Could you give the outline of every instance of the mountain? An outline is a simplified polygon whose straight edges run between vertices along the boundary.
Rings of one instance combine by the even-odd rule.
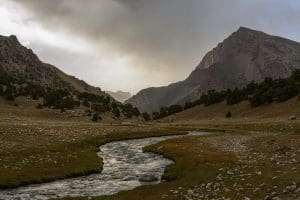
[[[279,37],[269,35],[265,33],[247,28],[241,27],[216,47],[205,55],[200,63],[185,80],[171,84],[165,87],[149,88],[142,90],[125,102],[127,102],[137,107],[142,111],[158,111],[160,107],[175,104],[183,104],[186,102],[193,101],[199,98],[201,94],[213,89],[218,91],[223,90],[243,87],[248,83],[252,81],[261,82],[265,77],[278,78],[284,78],[289,76],[296,69],[300,69],[300,43]]]
[[[107,93],[115,99],[120,102],[124,102],[132,96],[130,92],[124,92],[119,90],[115,92],[109,91],[104,91]]]
[[[139,117],[140,113],[138,109],[129,104],[125,105],[115,100],[108,94],[104,92],[99,88],[88,85],[87,83],[72,76],[66,74],[54,66],[49,64],[44,63],[34,54],[32,50],[21,45],[15,36],[0,36],[0,96],[11,103],[14,102],[14,105],[19,106],[15,101],[17,97],[27,97],[27,99],[38,100],[42,100],[35,107],[40,109],[47,108],[60,109],[61,113],[63,113],[67,110],[78,110],[78,116],[85,116],[91,118],[92,121],[97,121],[103,119],[99,114],[109,113],[114,119]]]
[[[96,93],[102,95],[106,94],[102,92],[101,93],[101,89],[89,85],[83,81],[76,78],[72,76],[66,74],[54,66],[49,64],[44,63],[34,54],[32,50],[25,47],[21,45],[16,36],[0,36],[0,75],[8,76],[13,78],[20,82],[25,81],[29,81],[33,83],[41,86],[46,87],[57,89],[67,89],[73,91]]]

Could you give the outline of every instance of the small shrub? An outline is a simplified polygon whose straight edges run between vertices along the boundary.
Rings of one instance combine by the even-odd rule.
[[[227,118],[231,118],[232,116],[231,112],[227,112],[226,117]]]
[[[102,118],[98,112],[97,112],[93,114],[92,119],[93,122],[101,121],[102,119]]]

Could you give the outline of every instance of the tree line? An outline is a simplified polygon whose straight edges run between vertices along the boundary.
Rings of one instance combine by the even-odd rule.
[[[250,101],[252,107],[256,107],[264,104],[268,104],[275,101],[282,102],[290,99],[294,97],[299,95],[300,91],[300,70],[298,69],[293,72],[291,76],[287,78],[273,79],[268,77],[264,79],[261,83],[257,83],[253,81],[248,84],[242,88],[229,89],[221,91],[211,90],[204,94],[200,96],[197,100],[192,102],[188,102],[183,105],[172,105],[168,107],[161,107],[159,112],[153,112],[152,115],[153,119],[160,119],[168,116],[199,105],[203,105],[207,106],[225,101],[229,105],[237,104],[243,101]],[[226,115],[226,117],[231,117],[231,113]]]
[[[65,89],[54,89],[41,86],[30,82],[22,81],[17,80],[12,77],[8,76],[4,74],[0,74],[0,96],[2,96],[9,101],[13,101],[16,97],[23,96],[29,97],[34,100],[42,98],[42,103],[36,107],[40,109],[45,108],[60,109],[62,113],[66,110],[71,110],[81,106],[85,107],[87,115],[92,117],[92,120],[95,121],[101,120],[100,113],[112,112],[115,118],[120,118],[122,113],[126,118],[138,117],[141,115],[140,111],[135,107],[130,104],[124,104],[117,102],[111,97],[105,94],[101,95],[85,92],[71,92]]]
[[[20,96],[27,96],[35,100],[43,97],[43,103],[38,105],[38,108],[49,107],[47,108],[59,109],[63,112],[67,109],[73,109],[82,105],[87,109],[86,111],[88,115],[93,116],[95,121],[101,118],[99,113],[112,112],[115,118],[119,118],[122,113],[125,117],[129,118],[142,116],[146,121],[160,119],[168,116],[199,105],[204,105],[206,106],[225,101],[229,105],[236,104],[242,101],[250,101],[251,105],[255,107],[275,101],[282,102],[300,94],[300,70],[295,70],[290,77],[278,79],[266,78],[261,83],[251,82],[242,88],[229,89],[221,91],[211,90],[199,97],[196,101],[188,102],[183,105],[174,105],[161,107],[159,111],[151,114],[146,112],[142,113],[135,107],[130,104],[122,104],[113,100],[109,95],[101,95],[84,92],[78,92],[72,93],[64,89],[56,89],[46,88],[39,85],[24,81],[17,80],[12,77],[8,76],[4,73],[0,73],[0,96],[2,96],[6,99],[11,101]]]

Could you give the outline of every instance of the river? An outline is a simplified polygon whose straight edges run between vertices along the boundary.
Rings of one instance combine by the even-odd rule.
[[[96,174],[74,178],[70,178],[56,181],[19,187],[20,188],[0,190],[0,200],[44,200],[65,197],[74,197],[83,196],[90,197],[94,196],[111,195],[122,191],[131,190],[139,186],[147,184],[157,184],[161,182],[161,178],[164,172],[165,167],[173,163],[174,162],[160,155],[143,151],[144,147],[166,140],[170,139],[195,135],[199,136],[209,134],[205,132],[191,132],[186,135],[152,137],[141,139],[134,139],[107,143],[107,144],[100,146],[100,151],[96,154],[103,159],[103,170],[100,174]]]

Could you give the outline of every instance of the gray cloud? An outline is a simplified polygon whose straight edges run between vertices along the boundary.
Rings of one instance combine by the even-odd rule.
[[[104,46],[118,54],[132,56],[136,62],[136,68],[146,68],[154,73],[165,72],[163,79],[157,82],[169,82],[182,79],[190,72],[201,59],[204,54],[240,26],[244,26],[291,38],[300,41],[300,6],[299,1],[295,0],[284,1],[280,0],[168,0],[53,0],[13,0],[32,13],[26,20],[38,22],[47,29],[54,31],[61,30],[84,38],[98,46]],[[152,80],[149,85],[156,82]]]

